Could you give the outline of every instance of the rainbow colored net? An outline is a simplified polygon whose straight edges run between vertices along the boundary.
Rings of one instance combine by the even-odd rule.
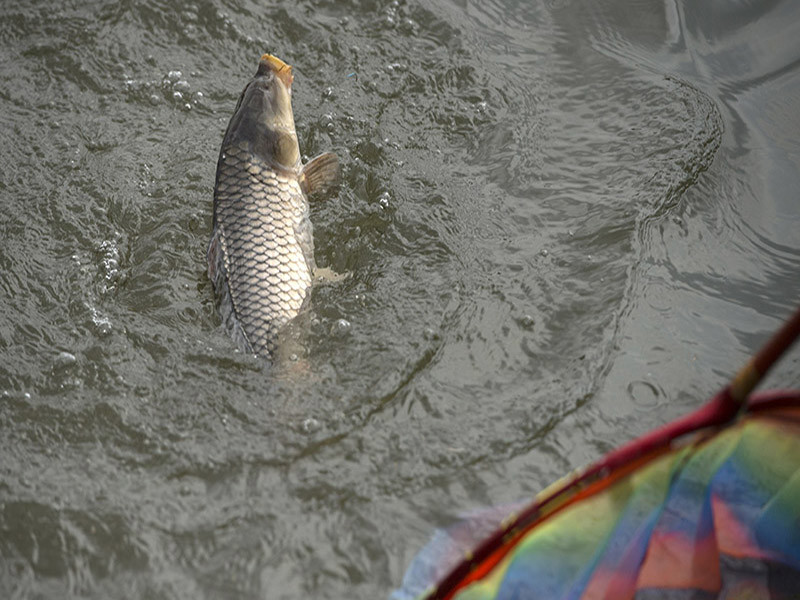
[[[415,558],[393,600],[425,598],[552,600],[623,600],[800,599],[800,391],[756,394],[736,420],[711,426],[701,421],[678,437],[648,445],[647,436],[627,446],[622,460],[619,450],[592,467],[548,488],[531,504],[513,513],[487,538],[477,516],[436,534],[433,541]]]

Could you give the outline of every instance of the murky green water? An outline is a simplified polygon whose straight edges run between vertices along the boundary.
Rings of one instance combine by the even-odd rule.
[[[526,498],[553,479],[627,440],[696,406],[720,386],[800,299],[800,67],[797,2],[589,1],[303,1],[299,3],[204,0],[188,4],[130,0],[118,2],[4,2],[0,14],[0,596],[6,598],[385,598],[432,530],[471,508]],[[294,104],[302,151],[310,156],[332,148],[343,163],[344,185],[338,197],[313,205],[318,263],[352,276],[313,291],[313,303],[292,328],[305,350],[296,367],[276,374],[261,360],[238,353],[219,325],[205,268],[215,164],[221,136],[239,93],[266,50],[295,66]],[[771,385],[800,385],[800,358],[796,349],[771,377]]]

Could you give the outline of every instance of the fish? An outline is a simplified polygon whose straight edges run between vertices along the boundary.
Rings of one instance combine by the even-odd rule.
[[[276,353],[278,332],[300,312],[308,298],[316,267],[314,256],[313,229],[309,216],[309,196],[335,193],[339,182],[339,163],[335,154],[326,151],[306,164],[302,162],[291,103],[293,76],[291,66],[275,56],[264,54],[260,59],[256,74],[244,88],[225,132],[218,160],[214,190],[212,232],[207,252],[208,272],[224,328],[242,351],[273,359]]]

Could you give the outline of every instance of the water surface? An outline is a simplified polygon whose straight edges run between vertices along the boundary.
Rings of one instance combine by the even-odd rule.
[[[471,508],[525,499],[572,468],[699,405],[723,383],[794,307],[800,297],[800,157],[798,9],[795,2],[575,1],[326,1],[276,2],[204,0],[183,5],[147,0],[140,2],[5,3],[0,11],[0,428],[0,596],[18,598],[386,598],[432,530]],[[339,196],[312,205],[317,262],[351,276],[313,290],[311,305],[286,333],[301,349],[297,363],[276,371],[259,359],[238,353],[221,328],[205,268],[216,155],[236,98],[267,50],[295,67],[294,106],[302,152],[309,157],[331,149],[341,157],[344,180]],[[800,386],[800,356],[796,349],[769,380],[775,386]]]

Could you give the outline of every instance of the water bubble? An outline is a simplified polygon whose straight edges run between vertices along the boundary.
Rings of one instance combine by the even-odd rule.
[[[385,210],[389,208],[390,202],[390,194],[387,192],[383,192],[378,198],[378,202],[381,208]]]
[[[427,327],[423,331],[423,338],[427,341],[435,341],[439,339],[439,335],[433,328]]]
[[[181,71],[177,70],[173,70],[168,72],[167,79],[171,82],[176,82],[182,79],[182,75]]]
[[[173,87],[176,90],[183,91],[187,91],[191,88],[190,87],[189,83],[185,80],[180,80],[175,83]]]
[[[56,367],[66,367],[71,365],[77,362],[77,358],[72,354],[65,351],[61,351],[57,356],[54,362]]]
[[[184,110],[189,111],[193,108],[192,107],[190,103],[185,103],[183,106]]]
[[[149,98],[150,103],[155,106],[159,104],[160,100],[159,96],[156,94],[151,94]]]
[[[120,255],[119,249],[117,243],[111,240],[105,240],[100,244],[99,248],[103,255],[103,266],[108,271],[115,271],[118,266]]]
[[[182,100],[183,96],[181,92],[179,91],[174,91],[172,95],[173,99],[177,100],[178,101]]]
[[[332,329],[332,333],[339,334],[345,334],[349,332],[351,328],[351,323],[347,320],[342,318],[337,320]]]
[[[98,333],[102,336],[108,335],[112,330],[112,325],[110,321],[107,317],[100,315],[96,308],[92,306],[88,306],[91,314],[91,319]]]
[[[321,424],[316,418],[310,417],[304,420],[302,424],[302,428],[305,433],[314,433],[321,429]]]
[[[543,256],[545,257],[549,255],[549,251],[546,249],[542,249],[540,252],[541,256]]]
[[[97,327],[98,333],[102,336],[106,336],[112,331],[112,327],[111,323],[109,319],[105,317],[102,317],[94,321]]]
[[[526,314],[520,320],[520,325],[523,329],[530,330],[534,328],[535,322],[534,318],[530,315]]]
[[[629,383],[627,390],[629,396],[637,406],[647,409],[656,407],[659,403],[661,394],[659,390],[656,386],[649,382],[641,380],[637,380]]]
[[[103,283],[100,290],[104,293],[115,289],[120,279],[120,263],[121,257],[119,248],[117,242],[112,240],[104,240],[99,247],[101,254],[101,271],[103,275]]]

